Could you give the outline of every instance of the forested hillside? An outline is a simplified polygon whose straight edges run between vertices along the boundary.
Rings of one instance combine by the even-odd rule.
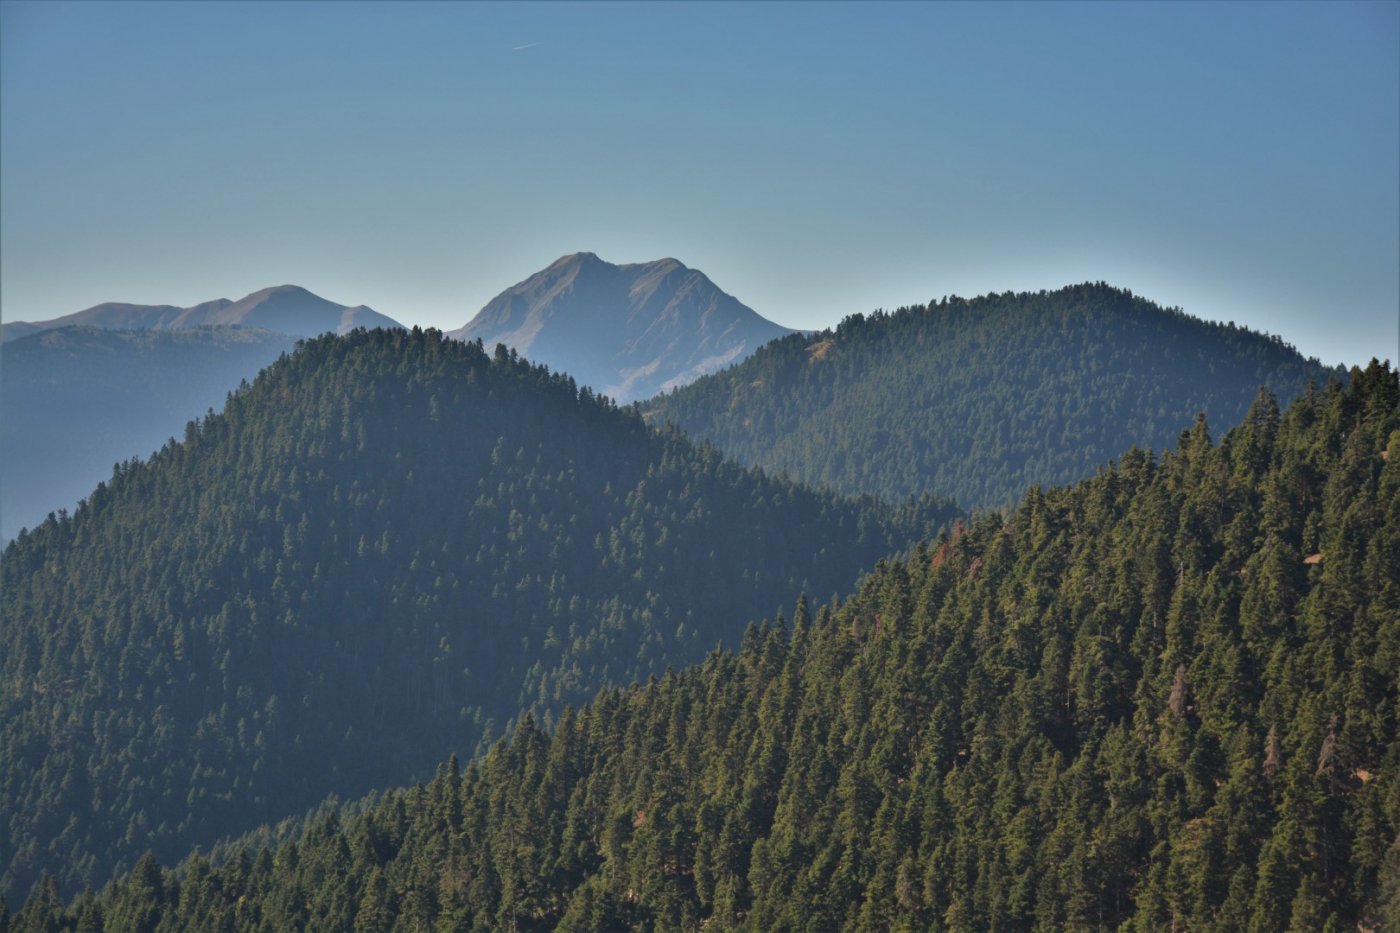
[[[1199,412],[1220,426],[1239,423],[1260,385],[1268,385],[1285,405],[1312,381],[1322,385],[1334,374],[1273,338],[1230,325],[1207,323],[1102,284],[1085,284],[1050,292],[991,295],[849,317],[833,330],[775,340],[743,363],[644,404],[648,419],[673,421],[694,437],[707,439],[742,461],[842,491],[899,497],[925,492],[951,497],[967,508],[1000,506],[1016,500],[1030,485],[1074,483],[1131,446],[1168,447]]]
[[[1394,371],[1375,363],[1338,385],[1304,395],[1285,414],[1265,395],[1217,446],[1200,422],[1168,454],[1126,453],[1113,469],[1071,488],[1033,492],[1006,518],[994,513],[878,568],[849,601],[750,630],[739,653],[715,652],[701,665],[628,690],[608,689],[549,732],[534,720],[461,774],[454,760],[428,784],[390,794],[361,816],[324,818],[294,845],[236,856],[220,868],[196,857],[176,877],[145,858],[119,886],[65,908],[47,885],[14,920],[11,929],[280,930],[714,930],[1327,930],[1400,928],[1400,763],[1396,672],[1400,667],[1400,384]]]
[[[183,430],[189,419],[222,406],[229,392],[295,345],[295,337],[251,328],[209,327],[162,331],[115,331],[86,327],[65,327],[6,342],[0,348],[0,540],[7,541],[23,528],[38,525],[49,512],[71,508],[111,473],[114,463],[151,453]]]
[[[0,853],[10,897],[23,896],[42,870],[56,871],[66,888],[101,882],[149,848],[165,859],[314,805],[329,793],[352,794],[408,781],[454,751],[465,753],[527,707],[543,718],[609,683],[624,684],[696,659],[805,589],[824,594],[846,589],[881,556],[928,534],[952,514],[936,503],[895,509],[816,493],[738,467],[674,433],[659,434],[631,414],[520,358],[419,330],[359,332],[309,341],[145,463],[125,462],[76,512],[20,536],[0,558]]]

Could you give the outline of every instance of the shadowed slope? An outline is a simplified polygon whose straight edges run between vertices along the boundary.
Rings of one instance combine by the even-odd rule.
[[[307,808],[331,793],[352,794],[410,779],[450,751],[470,752],[489,730],[530,707],[543,716],[610,683],[624,683],[696,658],[802,588],[828,593],[846,588],[881,554],[897,550],[951,513],[935,506],[918,513],[823,495],[740,468],[674,434],[663,434],[542,367],[429,332],[380,330],[312,340],[148,462],[124,464],[70,519],[45,523],[5,549],[0,571],[0,843],[9,891],[23,894],[42,869],[59,873],[65,884],[100,883],[149,847],[164,858]]]
[[[263,330],[240,328],[197,328],[163,331],[111,331],[85,327],[64,327],[0,345],[0,532],[0,540],[7,541],[23,528],[38,525],[50,511],[72,508],[112,471],[113,463],[148,454],[184,430],[186,422],[224,404],[226,395],[294,345],[296,338]]]

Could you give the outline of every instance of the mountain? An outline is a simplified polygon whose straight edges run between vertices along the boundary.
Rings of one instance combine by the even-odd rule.
[[[171,874],[146,857],[114,888],[66,906],[48,884],[15,919],[20,931],[104,921],[110,929],[503,930],[1376,930],[1400,928],[1400,738],[1396,717],[1400,660],[1400,379],[1376,363],[1280,409],[1262,392],[1241,425],[1214,445],[1202,420],[1161,458],[1133,449],[1111,469],[1074,487],[1031,493],[1004,518],[995,512],[875,569],[852,599],[749,630],[738,654],[718,650],[694,668],[624,690],[608,689],[549,731],[527,716],[514,736],[461,773],[454,758],[427,784],[390,792],[358,813],[329,813],[277,851],[241,851],[219,867],[197,854]]]
[[[0,888],[21,895],[46,870],[67,885],[100,884],[149,848],[163,859],[311,807],[329,794],[351,795],[415,778],[451,751],[468,753],[527,708],[545,720],[609,683],[629,683],[695,659],[802,590],[843,591],[881,555],[900,550],[953,515],[937,502],[894,508],[817,492],[741,468],[674,432],[655,432],[638,417],[501,348],[493,357],[473,345],[415,329],[361,331],[309,340],[145,462],[125,462],[72,513],[20,535],[0,556]]]
[[[72,508],[101,481],[109,477],[116,462],[151,453],[173,436],[181,436],[188,421],[222,405],[228,393],[295,345],[295,338],[263,330],[226,327],[155,331],[112,331],[72,326],[44,331],[0,345],[0,513],[0,541],[8,541],[23,528],[38,525],[50,511]]]
[[[348,307],[331,302],[295,285],[283,285],[254,292],[237,301],[219,299],[186,308],[164,305],[139,305],[123,303],[104,303],[85,310],[43,322],[17,322],[0,325],[0,339],[7,342],[42,331],[69,326],[80,326],[111,330],[163,330],[216,326],[239,326],[259,328],[295,336],[314,336],[327,332],[344,333],[355,328],[397,328],[402,326],[388,317],[363,306]]]
[[[462,340],[482,340],[487,349],[500,342],[622,403],[651,396],[743,359],[768,341],[793,332],[767,320],[720,289],[703,274],[669,258],[647,263],[613,265],[588,252],[566,256],[493,299],[465,326],[447,335]]]
[[[1312,383],[1345,374],[1304,358],[1279,340],[1232,325],[1210,324],[1103,284],[1084,284],[1050,292],[990,295],[970,300],[947,298],[929,305],[848,317],[837,327],[811,336],[793,335],[768,345],[744,362],[645,403],[648,420],[673,422],[692,436],[709,440],[740,461],[845,492],[899,497],[928,491],[953,498],[966,507],[996,507],[1012,502],[1033,484],[1065,484],[1088,476],[1128,446],[1166,447],[1202,412],[1215,423],[1236,424],[1262,384],[1286,403]]]
[[[235,302],[221,299],[186,308],[109,303],[45,322],[13,322],[0,326],[4,417],[0,435],[0,542],[61,508],[70,508],[111,472],[114,462],[147,454],[183,429],[187,421],[221,405],[227,393],[293,345],[295,338],[366,327],[401,327],[395,321],[363,306],[349,307],[329,302],[297,286],[266,288]]]

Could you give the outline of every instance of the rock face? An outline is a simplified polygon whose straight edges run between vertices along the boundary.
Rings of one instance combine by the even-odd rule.
[[[107,330],[166,330],[225,325],[259,328],[299,337],[315,336],[327,332],[344,333],[357,327],[402,327],[398,322],[365,306],[345,306],[326,300],[299,286],[283,285],[257,291],[237,301],[218,299],[187,308],[165,305],[142,305],[110,302],[47,321],[6,323],[0,329],[0,340],[7,342],[42,331],[69,326],[84,326]]]
[[[465,341],[480,338],[488,349],[502,342],[530,359],[571,375],[580,383],[624,403],[673,389],[748,356],[766,342],[793,332],[766,319],[716,286],[706,275],[670,258],[645,263],[613,265],[588,252],[566,256],[494,298],[469,323],[448,335]]]

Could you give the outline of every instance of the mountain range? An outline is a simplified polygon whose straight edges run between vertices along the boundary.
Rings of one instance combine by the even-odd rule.
[[[0,328],[5,374],[0,406],[7,414],[0,457],[0,542],[59,508],[70,509],[122,460],[147,454],[211,407],[299,338],[358,328],[401,327],[396,321],[364,306],[343,306],[292,284],[259,290],[237,301],[219,299],[188,308],[110,302],[47,321],[5,323]],[[707,277],[672,260],[618,267],[585,253],[566,257],[500,295],[454,337],[482,340],[489,351],[499,340],[619,400],[630,400],[681,384],[753,352],[761,343],[791,331],[766,321],[712,284]],[[233,337],[218,331],[232,327],[257,329],[259,337]],[[182,333],[177,339],[133,335],[142,333]],[[131,332],[125,336],[102,339],[94,331]]]
[[[462,340],[481,340],[488,349],[499,341],[535,361],[572,375],[578,382],[622,403],[652,396],[739,361],[769,341],[794,332],[767,320],[715,285],[705,274],[670,258],[644,263],[614,265],[589,252],[568,255],[495,297],[469,323],[447,335]]]
[[[326,332],[345,333],[354,328],[401,327],[396,321],[363,305],[351,307],[331,302],[296,285],[283,285],[256,291],[239,300],[217,299],[186,308],[164,305],[145,305],[111,302],[45,321],[35,322],[19,321],[0,325],[0,339],[6,342],[44,331],[71,326],[82,326],[108,330],[165,330],[220,326],[252,327],[295,336],[315,336]]]
[[[1101,283],[855,314],[821,334],[787,333],[727,367],[632,406],[613,401],[644,381],[714,350],[736,316],[703,276],[672,261],[617,267],[578,253],[496,299],[496,316],[528,349],[393,327],[297,338],[252,327],[171,325],[179,316],[133,314],[155,330],[63,326],[5,342],[5,452],[55,450],[192,409],[149,460],[121,454],[77,506],[19,532],[0,559],[0,929],[548,929],[1383,928],[1400,921],[1397,701],[1400,381],[1388,365],[1329,370],[1268,335],[1202,321]],[[552,370],[532,356],[571,341],[621,383]],[[296,289],[273,289],[252,306],[296,307]],[[331,321],[338,306],[287,321]],[[12,916],[3,895],[29,898]]]
[[[286,285],[258,290],[239,300],[218,299],[187,308],[111,302],[42,322],[9,322],[0,326],[0,408],[5,414],[0,435],[0,541],[10,540],[22,527],[32,527],[52,511],[71,508],[111,473],[114,462],[147,456],[169,438],[182,433],[186,422],[222,405],[225,395],[293,345],[298,338],[365,327],[402,327],[397,322],[362,305],[351,307],[331,302],[299,286]]]
[[[504,344],[623,402],[661,391],[643,403],[648,419],[672,422],[744,462],[848,493],[898,498],[927,493],[954,498],[967,508],[996,507],[1014,501],[1032,483],[1063,483],[1087,476],[1129,443],[1166,447],[1199,411],[1224,424],[1238,420],[1259,385],[1269,385],[1285,403],[1311,383],[1342,376],[1264,334],[1198,320],[1100,283],[1038,293],[991,295],[847,317],[838,327],[810,336],[773,325],[674,259],[618,267],[583,252],[568,256],[498,296],[465,327],[448,336]],[[337,305],[294,285],[186,308],[109,303],[47,322],[5,324],[2,408],[7,412],[0,461],[0,541],[83,497],[120,460],[147,454],[302,336],[396,322],[366,308]],[[184,334],[181,338],[97,337],[97,331]],[[258,326],[259,337],[229,337],[219,329]],[[53,337],[78,325],[86,332]]]

